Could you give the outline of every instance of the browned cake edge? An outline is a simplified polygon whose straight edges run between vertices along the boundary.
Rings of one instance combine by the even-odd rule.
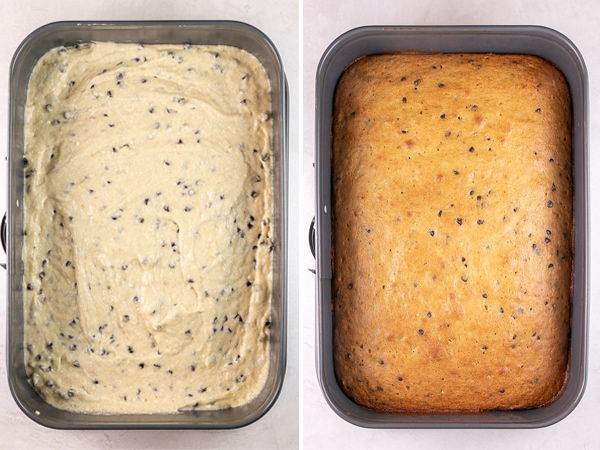
[[[333,243],[334,365],[339,384],[351,399],[366,407],[386,411],[471,411],[532,408],[546,405],[559,397],[568,379],[570,304],[572,285],[572,185],[570,97],[567,84],[559,70],[542,59],[524,55],[395,55],[360,58],[344,72],[337,87],[332,129]],[[492,256],[465,248],[477,241],[499,251]],[[508,165],[521,167],[523,173],[511,174]],[[509,268],[520,276],[500,277]],[[516,124],[497,116],[516,117]],[[482,181],[493,187],[483,191]],[[522,152],[515,158],[515,147]]]

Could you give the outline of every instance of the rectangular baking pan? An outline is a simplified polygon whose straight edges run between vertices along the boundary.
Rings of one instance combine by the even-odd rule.
[[[8,335],[7,364],[10,389],[16,402],[26,415],[42,425],[54,428],[76,429],[119,428],[172,428],[225,429],[245,426],[262,417],[276,401],[282,386],[286,364],[286,303],[285,284],[287,268],[287,237],[286,233],[287,203],[288,103],[287,83],[281,60],[275,46],[262,32],[245,23],[226,21],[158,21],[154,22],[67,22],[53,23],[37,29],[24,40],[14,54],[10,75],[10,102],[9,121],[7,246],[8,268]],[[249,52],[258,58],[265,68],[270,81],[273,111],[273,191],[274,210],[273,219],[274,249],[270,347],[270,365],[266,385],[257,398],[244,406],[215,411],[195,411],[172,414],[99,415],[72,413],[54,408],[41,399],[28,383],[24,363],[24,321],[22,283],[24,272],[21,254],[23,242],[24,144],[24,112],[29,76],[38,59],[51,48],[91,41],[107,41],[123,43],[164,44],[218,44],[236,46]]]
[[[584,392],[586,380],[588,339],[589,277],[588,124],[588,80],[584,61],[574,44],[561,34],[548,28],[533,26],[463,26],[429,27],[374,26],[354,29],[337,38],[325,52],[318,66],[316,80],[316,270],[317,278],[316,345],[317,373],[324,396],[333,410],[347,421],[358,426],[376,428],[532,428],[548,426],[564,418],[576,407]],[[330,158],[330,137],[334,92],[341,73],[355,59],[365,55],[408,51],[413,52],[467,53],[511,53],[536,55],[552,62],[562,70],[569,84],[572,98],[574,182],[574,286],[572,303],[570,359],[568,383],[561,397],[548,406],[535,409],[512,411],[493,411],[474,414],[468,413],[394,414],[377,412],[361,407],[348,398],[337,384],[333,364],[333,356],[331,237],[332,188]]]

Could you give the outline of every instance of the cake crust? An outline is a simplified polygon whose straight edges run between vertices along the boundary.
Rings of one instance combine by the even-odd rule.
[[[572,224],[571,102],[568,85],[558,69],[541,58],[524,55],[471,54],[392,54],[363,57],[346,68],[336,89],[332,131],[334,366],[339,383],[348,396],[362,406],[383,411],[470,411],[526,409],[545,405],[559,396],[568,372],[572,262]]]

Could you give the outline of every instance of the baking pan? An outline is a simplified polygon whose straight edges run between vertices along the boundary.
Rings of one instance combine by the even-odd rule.
[[[561,34],[548,28],[533,26],[472,26],[422,27],[378,26],[357,28],[342,35],[327,48],[318,66],[316,80],[316,230],[315,239],[317,286],[316,337],[316,358],[318,378],[326,400],[334,411],[347,421],[358,426],[376,428],[531,428],[547,426],[557,422],[569,414],[581,399],[585,388],[588,340],[589,276],[588,120],[588,80],[584,60],[574,44]],[[333,364],[333,350],[332,303],[331,230],[332,187],[330,160],[330,137],[334,92],[341,73],[355,59],[365,55],[398,52],[402,51],[452,53],[511,53],[536,55],[552,62],[562,70],[570,87],[572,99],[574,183],[574,286],[572,302],[570,361],[567,386],[560,397],[548,406],[534,409],[511,411],[493,411],[477,413],[440,413],[422,414],[400,413],[380,413],[361,407],[348,398],[337,384]]]
[[[276,401],[282,386],[286,364],[286,305],[285,284],[287,267],[286,256],[288,109],[288,94],[286,77],[276,47],[262,32],[246,24],[227,21],[158,21],[154,22],[66,22],[54,23],[41,27],[28,36],[17,49],[12,61],[10,79],[7,242],[8,264],[8,327],[7,365],[10,389],[19,407],[33,420],[48,427],[73,429],[84,428],[187,428],[225,429],[245,426],[262,417]],[[67,46],[92,41],[106,41],[123,43],[162,44],[218,44],[235,46],[244,49],[258,58],[266,70],[271,86],[273,117],[273,227],[274,249],[269,371],[266,385],[256,398],[245,406],[213,411],[194,411],[171,414],[150,414],[104,415],[73,413],[54,408],[41,399],[28,383],[24,363],[24,320],[22,287],[24,271],[21,254],[23,242],[24,148],[24,112],[29,76],[38,59],[49,49],[63,45]]]

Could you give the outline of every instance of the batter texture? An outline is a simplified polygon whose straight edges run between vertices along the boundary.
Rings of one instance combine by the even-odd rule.
[[[104,42],[52,49],[40,59],[30,78],[26,109],[24,282],[26,367],[31,384],[48,403],[65,410],[96,413],[166,413],[192,409],[221,409],[245,404],[256,397],[265,383],[268,371],[272,251],[271,107],[269,81],[258,59],[237,47],[219,46],[117,44]]]

